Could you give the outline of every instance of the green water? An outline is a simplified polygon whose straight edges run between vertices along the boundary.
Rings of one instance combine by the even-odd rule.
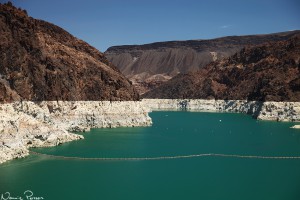
[[[193,199],[206,199],[251,200],[255,199],[274,200],[300,200],[300,160],[279,160],[230,158],[216,157],[202,157],[168,160],[122,161],[101,161],[63,160],[36,155],[32,155],[24,159],[16,160],[0,165],[0,195],[6,192],[10,192],[11,196],[21,196],[25,190],[32,190],[35,196],[41,196],[45,199],[105,199],[143,200],[168,199],[172,200]],[[85,140],[77,141],[51,148],[33,149],[36,151],[47,154],[68,156],[87,157],[148,157],[184,155],[206,153],[276,156],[300,156],[300,131],[288,128],[294,123],[284,123],[256,121],[249,116],[241,114],[217,113],[177,112],[154,112],[150,114],[153,120],[153,126],[141,128],[96,129],[84,134]]]

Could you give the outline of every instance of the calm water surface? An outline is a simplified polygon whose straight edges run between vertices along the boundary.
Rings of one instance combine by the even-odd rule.
[[[168,199],[172,200],[195,199],[209,199],[251,200],[255,199],[274,200],[300,200],[300,160],[276,160],[209,157],[202,157],[168,160],[128,161],[101,161],[63,160],[36,155],[32,155],[24,159],[16,160],[0,165],[0,195],[6,192],[10,192],[11,196],[22,196],[24,191],[29,190],[33,191],[34,196],[40,196],[46,199],[116,199],[133,200]],[[33,150],[46,154],[81,157],[145,157],[170,156],[209,153],[274,156],[300,156],[300,130],[290,129],[293,123],[284,123],[256,121],[249,116],[241,114],[225,113],[169,112],[154,112],[150,114],[153,120],[153,127],[135,128],[94,129],[90,132],[84,134],[85,140],[77,141],[51,148],[41,148]]]

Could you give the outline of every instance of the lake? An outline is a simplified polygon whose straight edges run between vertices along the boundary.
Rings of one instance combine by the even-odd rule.
[[[5,199],[9,192],[11,197],[26,197],[22,194],[27,190],[32,191],[33,195],[45,199],[104,199],[141,200],[168,199],[172,200],[193,199],[210,199],[251,200],[255,199],[274,200],[300,200],[300,159],[266,159],[210,156],[172,159],[144,160],[84,160],[78,159],[68,160],[40,155],[31,155],[23,159],[14,160],[0,165],[0,193]],[[64,144],[56,147],[31,149],[44,154],[70,157],[99,158],[148,158],[178,156],[213,153],[218,154],[232,154],[276,157],[300,156],[300,130],[288,128],[296,123],[280,122],[258,121],[247,115],[232,113],[213,113],[197,112],[166,111],[149,113],[153,120],[153,125],[149,127],[119,128],[107,129],[93,129],[89,132],[83,134],[85,139]]]

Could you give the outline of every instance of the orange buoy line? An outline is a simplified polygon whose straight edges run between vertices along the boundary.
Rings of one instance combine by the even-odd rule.
[[[98,160],[103,161],[107,160],[112,161],[125,161],[146,160],[158,160],[179,159],[189,158],[200,157],[231,157],[235,158],[256,159],[300,159],[300,156],[267,156],[247,155],[227,154],[217,154],[213,153],[201,154],[181,155],[175,156],[171,156],[151,157],[122,157],[118,158],[110,157],[105,157],[93,158],[83,157],[61,156],[46,154],[30,151],[30,153],[37,155],[45,156],[58,159],[73,160]]]

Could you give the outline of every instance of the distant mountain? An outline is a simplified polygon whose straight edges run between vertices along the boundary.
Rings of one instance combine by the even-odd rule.
[[[61,28],[45,21],[34,19],[28,16],[25,10],[15,8],[10,2],[6,4],[0,4],[0,101],[29,100],[39,101],[45,100],[136,100],[139,98],[137,93],[129,81],[123,76],[119,70],[107,60],[104,54],[83,41],[76,38]]]
[[[271,42],[260,46],[243,48],[241,51],[226,59],[214,62],[196,72],[178,75],[169,81],[157,88],[143,95],[146,98],[183,98],[198,99],[232,99],[270,101],[300,101],[300,33],[296,34],[293,37],[286,41]]]
[[[110,47],[105,53],[106,57],[115,65],[130,79],[137,88],[141,94],[159,86],[159,85],[180,73],[186,73],[199,70],[200,69],[213,61],[217,61],[233,55],[245,47],[258,45],[269,42],[280,41],[286,40],[300,33],[300,31],[289,31],[291,32],[286,32],[262,35],[236,36],[232,36],[208,40],[198,40],[178,41],[160,42],[142,45],[130,45]]]

